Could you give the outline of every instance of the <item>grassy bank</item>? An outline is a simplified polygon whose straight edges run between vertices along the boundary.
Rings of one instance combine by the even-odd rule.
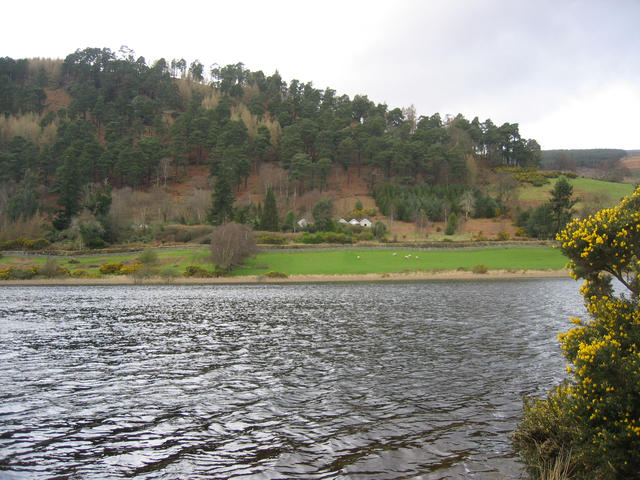
[[[263,275],[271,270],[289,275],[353,275],[464,270],[472,270],[475,266],[484,265],[490,270],[516,271],[529,270],[562,270],[566,262],[559,251],[545,247],[506,247],[450,250],[372,249],[342,249],[262,252],[231,272],[232,277]],[[209,270],[214,269],[208,259],[209,253],[207,248],[184,248],[180,249],[157,249],[156,271],[180,276],[190,264]],[[119,262],[126,265],[136,264],[138,253],[121,254],[103,254],[68,257],[53,257],[59,266],[64,267],[71,273],[81,270],[91,276],[101,276],[99,269],[101,265]],[[42,255],[6,255],[0,258],[0,268],[14,267],[25,268],[44,265],[50,257]]]

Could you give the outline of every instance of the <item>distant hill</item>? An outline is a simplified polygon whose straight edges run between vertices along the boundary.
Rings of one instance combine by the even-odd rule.
[[[594,168],[598,168],[603,164],[615,160],[619,160],[628,155],[627,151],[620,149],[558,149],[554,150],[543,150],[541,153],[541,166],[544,168],[563,169],[567,169],[579,167]]]

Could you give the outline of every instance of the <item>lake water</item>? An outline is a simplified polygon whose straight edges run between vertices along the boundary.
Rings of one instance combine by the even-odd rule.
[[[143,479],[340,478],[367,479],[521,478],[522,468],[507,439],[520,417],[522,394],[541,394],[561,380],[565,366],[556,336],[570,327],[569,317],[584,312],[577,284],[569,279],[547,280],[301,285],[201,286],[0,287],[0,478],[139,478]]]

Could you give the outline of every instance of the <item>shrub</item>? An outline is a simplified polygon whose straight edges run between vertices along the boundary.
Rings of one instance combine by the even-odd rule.
[[[367,217],[372,217],[376,216],[377,212],[375,209],[367,208],[356,208],[347,213],[344,217],[347,220],[355,219],[360,220]]]
[[[123,266],[124,265],[120,262],[114,262],[110,263],[106,263],[100,266],[99,269],[100,273],[105,274],[116,274],[120,273],[121,270]]]
[[[209,278],[213,276],[210,272],[206,270],[199,266],[194,265],[190,265],[186,267],[183,276],[188,277]]]
[[[286,273],[274,271],[270,271],[264,274],[264,275],[269,278],[287,278],[288,276]]]
[[[478,241],[484,241],[488,240],[486,236],[485,238],[483,231],[481,230],[472,236],[473,240]]]
[[[570,448],[571,442],[578,434],[575,423],[567,411],[565,407],[570,398],[570,391],[568,385],[564,383],[555,388],[549,395],[549,399],[524,398],[523,419],[511,437],[514,446],[519,452],[532,478],[568,478],[568,474],[575,469],[575,463],[572,458]],[[543,477],[558,467],[562,464],[565,476],[557,477]]]
[[[257,239],[257,243],[259,244],[282,245],[286,243],[287,239],[284,237],[277,236],[271,235],[260,235]]]
[[[457,225],[457,217],[454,211],[449,216],[447,223],[447,225],[445,231],[445,235],[453,235],[455,232]]]
[[[118,272],[113,272],[122,275],[133,275],[137,273],[143,266],[143,264],[138,262],[138,263],[131,265],[122,265]]]
[[[358,240],[361,241],[370,241],[374,239],[374,236],[372,232],[368,231],[364,232],[361,232],[358,236]]]
[[[386,239],[387,229],[386,225],[382,222],[381,221],[377,221],[374,225],[373,229],[373,233],[374,235],[378,241],[383,241]]]
[[[302,243],[309,244],[318,244],[323,242],[324,240],[323,236],[320,234],[312,235],[307,232],[304,232],[300,240]]]
[[[23,269],[12,266],[4,269],[0,269],[0,280],[12,280],[31,279],[37,275],[37,268],[34,266],[23,268]]]
[[[0,269],[0,280],[9,280],[13,278],[13,271],[17,268],[12,266]]]
[[[302,237],[301,242],[307,244],[333,243],[338,244],[348,244],[353,243],[352,237],[343,233],[327,232],[320,232],[313,235],[305,232]]]
[[[42,238],[38,238],[40,239],[31,240],[27,240],[25,241],[25,245],[26,249],[31,250],[41,250],[47,248],[52,244],[49,240]]]
[[[146,248],[137,258],[138,262],[143,264],[154,265],[158,262],[158,255],[155,250],[150,248]]]
[[[530,183],[535,186],[541,186],[549,182],[548,178],[558,176],[556,172],[542,172],[532,167],[501,167],[495,171],[506,171],[512,173],[515,179],[522,183]]]
[[[601,211],[583,220],[573,220],[557,236],[562,251],[568,258],[573,277],[586,280],[581,289],[590,319],[571,319],[576,326],[559,337],[565,357],[570,364],[568,370],[570,377],[565,387],[552,392],[536,404],[537,409],[525,408],[524,417],[514,435],[516,447],[530,468],[557,463],[559,451],[570,452],[570,463],[575,466],[575,474],[582,479],[608,479],[637,478],[640,470],[640,307],[638,302],[640,288],[640,186],[631,197],[625,198],[619,206]],[[557,411],[559,421],[544,423],[537,411]],[[537,445],[551,438],[561,446],[550,449],[538,449]],[[626,294],[614,291],[611,279],[616,279],[627,290]]]
[[[136,264],[136,265],[131,266],[136,268],[130,273],[136,282],[143,279],[149,278],[158,274],[158,269],[148,264]],[[127,268],[126,266],[122,269]]]
[[[79,269],[71,271],[70,276],[74,278],[83,278],[87,276],[87,272],[85,270],[81,269]]]
[[[323,234],[324,236],[324,242],[328,243],[347,244],[353,243],[352,238],[344,233],[327,232]]]
[[[4,242],[0,242],[0,250],[7,250],[11,251],[20,250],[26,250],[30,251],[37,250],[42,250],[50,246],[51,244],[49,241],[43,238],[35,239],[27,239],[20,237],[13,240],[8,241]]]
[[[164,279],[164,280],[171,281],[175,278],[179,276],[179,274],[176,270],[170,269],[164,269],[166,270],[161,270],[159,273],[160,277]]]
[[[485,274],[488,272],[488,268],[487,266],[482,264],[477,264],[479,265],[474,265],[472,268],[472,272],[476,274]]]
[[[65,267],[59,266],[57,260],[48,257],[44,265],[37,267],[37,274],[44,277],[48,278],[52,278],[61,276],[65,276],[69,275],[69,270]]]
[[[90,249],[98,249],[103,248],[107,245],[105,241],[102,238],[98,237],[92,237],[88,239],[87,239],[85,243],[85,246]]]
[[[505,241],[510,239],[510,235],[508,232],[504,231],[500,231],[497,235],[497,240],[501,241]]]

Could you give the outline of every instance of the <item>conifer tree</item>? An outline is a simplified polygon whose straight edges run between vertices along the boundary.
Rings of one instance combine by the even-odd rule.
[[[268,231],[279,231],[279,221],[277,208],[275,195],[272,188],[269,188],[266,195],[262,219],[261,224],[262,229]]]
[[[211,209],[208,216],[208,221],[214,225],[220,225],[225,223],[233,218],[233,207],[234,199],[228,177],[228,172],[225,171],[220,173],[217,177],[212,196],[212,202]]]

